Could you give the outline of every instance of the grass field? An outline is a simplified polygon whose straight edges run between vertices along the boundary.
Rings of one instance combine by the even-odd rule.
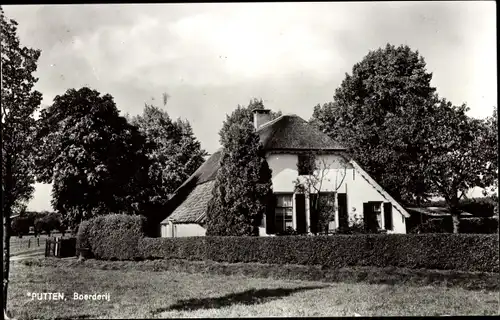
[[[45,233],[36,237],[32,235],[26,235],[21,238],[13,235],[10,239],[10,248],[11,256],[15,256],[19,255],[30,254],[37,252],[42,256],[45,249],[45,244],[48,237]],[[61,236],[61,233],[52,233],[51,237]]]
[[[105,267],[118,266],[117,270],[103,270],[95,267],[98,262],[78,264],[71,260],[50,259],[50,263],[37,262],[30,264],[27,260],[23,263],[16,262],[12,264],[9,297],[9,308],[17,319],[92,318],[160,318],[183,317],[255,317],[278,316],[288,317],[339,316],[420,316],[449,315],[498,315],[499,302],[498,291],[486,290],[469,290],[458,287],[434,286],[412,286],[404,284],[331,283],[308,281],[253,278],[241,275],[228,276],[202,273],[185,273],[177,271],[147,271],[130,268],[120,269],[133,264],[105,263]],[[27,293],[60,292],[65,294],[66,301],[32,301]],[[84,293],[110,293],[110,301],[73,301],[73,292]]]

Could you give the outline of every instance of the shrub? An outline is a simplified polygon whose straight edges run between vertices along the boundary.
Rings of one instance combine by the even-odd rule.
[[[30,228],[29,219],[26,217],[15,217],[14,219],[13,217],[11,224],[11,228],[13,235],[17,235],[20,237],[29,233],[29,226]]]
[[[210,260],[218,262],[243,263],[254,262],[272,264],[318,265],[336,268],[352,266],[397,267],[450,270],[499,272],[498,237],[493,235],[443,234],[419,234],[411,235],[389,234],[359,234],[357,235],[346,235],[303,237],[292,236],[270,237],[202,237],[180,238],[145,238],[140,243],[143,258],[170,258],[200,260]]]
[[[78,228],[78,229],[76,237],[76,246],[77,254],[80,253],[80,250],[90,250],[89,231],[90,222],[86,220],[81,222]]]
[[[429,219],[415,228],[415,233],[451,233],[452,231],[452,225],[446,224],[446,222],[441,218],[429,218]]]
[[[287,227],[286,230],[279,232],[276,233],[277,236],[290,235],[297,235],[299,234],[295,229],[291,227]]]
[[[465,218],[461,219],[460,226],[460,233],[483,233],[485,234],[498,233],[499,228],[498,218],[490,217],[484,217],[482,218]]]
[[[87,239],[80,239],[81,243],[88,244],[92,255],[97,259],[110,260],[131,260],[138,259],[141,255],[138,246],[139,241],[144,235],[145,220],[144,216],[120,214],[107,214],[109,215],[98,216],[89,220],[89,224],[86,230],[82,230],[82,237]]]
[[[461,218],[460,220],[459,233],[480,234],[485,234],[498,233],[498,219],[493,217],[476,217],[472,218]],[[452,221],[451,217],[447,217],[443,218],[431,218],[422,224],[418,225],[415,229],[415,233],[452,233],[453,227]]]
[[[341,226],[337,231],[337,233],[344,234],[362,234],[366,233],[366,231],[364,225],[363,219],[360,215],[356,214],[350,216],[348,226]]]

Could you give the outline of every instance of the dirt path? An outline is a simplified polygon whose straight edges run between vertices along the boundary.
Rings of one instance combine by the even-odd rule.
[[[14,256],[10,257],[10,261],[18,261],[27,259],[31,258],[42,257],[44,256],[44,251],[35,251],[37,252],[33,252],[18,254]]]

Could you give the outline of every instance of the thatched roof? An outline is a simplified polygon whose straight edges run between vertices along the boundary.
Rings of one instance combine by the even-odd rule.
[[[168,220],[174,221],[177,223],[186,223],[199,222],[200,218],[205,215],[203,214],[206,212],[208,203],[211,198],[212,194],[212,190],[216,182],[212,180],[198,185],[193,189],[189,195],[172,213],[168,218]]]
[[[326,151],[341,150],[346,150],[343,146],[336,142],[327,135],[308,123],[308,122],[296,115],[282,115],[276,119],[260,127],[257,131],[264,147],[267,151],[284,150],[300,150],[304,151],[311,150],[322,150]]]
[[[161,222],[163,224],[170,220],[182,223],[188,223],[197,221],[198,212],[206,211],[206,206],[210,198],[213,185],[217,172],[220,167],[220,162],[223,150],[219,149],[214,153],[187,179],[174,193],[167,203],[166,214],[167,218]]]
[[[283,115],[274,120],[267,123],[262,126],[256,131],[266,151],[281,151],[296,152],[312,150],[333,151],[341,151],[345,149],[325,134],[296,115]],[[167,205],[170,209],[167,218],[161,222],[165,224],[169,221],[173,221],[177,223],[198,223],[204,218],[208,202],[211,196],[214,183],[209,183],[215,180],[222,156],[222,149],[219,149],[206,160],[193,174],[189,179],[185,182],[174,192],[174,196],[169,200]]]
[[[204,163],[173,193],[175,194],[181,189],[187,185],[194,180],[196,180],[196,185],[199,185],[209,181],[215,180],[216,175],[218,170],[220,166],[220,161],[222,157],[222,149],[219,149],[206,159]]]

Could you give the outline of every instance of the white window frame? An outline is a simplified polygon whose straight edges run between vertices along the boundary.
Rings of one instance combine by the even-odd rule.
[[[282,232],[286,230],[288,221],[289,225],[287,226],[294,228],[294,216],[293,212],[294,208],[293,204],[294,198],[293,193],[279,193],[275,194],[276,200],[275,215],[274,220],[275,225],[274,227],[276,232]],[[290,202],[290,206],[280,206],[278,198],[288,198]],[[282,223],[281,227],[278,221],[278,214],[283,217]]]

